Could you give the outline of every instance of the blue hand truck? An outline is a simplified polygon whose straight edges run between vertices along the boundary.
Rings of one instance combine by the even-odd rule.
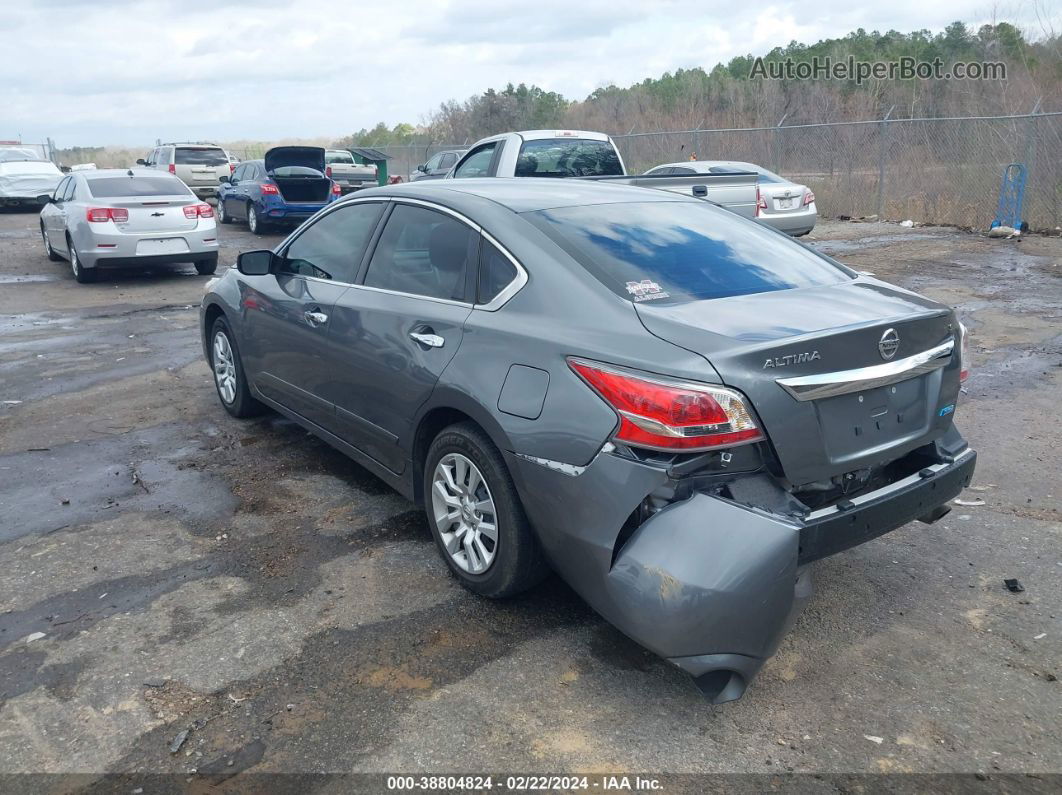
[[[1028,230],[1028,225],[1022,218],[1022,207],[1027,174],[1026,166],[1021,163],[1011,163],[1004,168],[996,217],[992,222],[990,228],[1005,226],[1016,229],[1024,233]]]

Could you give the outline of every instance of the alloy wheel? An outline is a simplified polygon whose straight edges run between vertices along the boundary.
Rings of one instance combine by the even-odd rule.
[[[498,542],[497,516],[493,498],[480,470],[470,459],[459,453],[451,453],[442,457],[435,468],[432,483],[432,508],[434,517],[446,551],[457,566],[468,573],[477,575],[485,573],[494,561]]]
[[[73,274],[76,279],[80,280],[81,265],[75,248],[71,241],[68,245],[70,262]]]
[[[258,226],[258,220],[257,213],[253,205],[249,205],[248,214],[248,228],[252,233],[257,232]]]
[[[220,331],[214,335],[213,350],[213,368],[219,395],[226,404],[232,404],[236,397],[237,386],[236,381],[236,371],[234,357],[230,343],[225,333]]]

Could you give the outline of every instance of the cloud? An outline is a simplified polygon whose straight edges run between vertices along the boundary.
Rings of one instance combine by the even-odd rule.
[[[623,86],[679,67],[710,66],[738,55],[845,34],[854,29],[939,30],[957,18],[977,25],[989,19],[992,10],[973,16],[964,0],[900,0],[857,9],[847,0],[775,0],[743,11],[729,3],[700,0],[538,0],[516,4],[491,0],[412,0],[362,7],[337,0],[219,0],[191,5],[185,0],[110,0],[105,4],[70,0],[22,0],[1,13],[4,23],[5,75],[0,84],[0,139],[21,133],[26,141],[52,137],[61,145],[121,144],[150,145],[157,137],[224,140],[293,137],[336,137],[379,122],[417,121],[442,101],[466,98],[487,88],[525,81],[579,100],[609,81]]]

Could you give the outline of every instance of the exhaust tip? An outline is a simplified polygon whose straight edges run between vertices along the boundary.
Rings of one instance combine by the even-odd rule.
[[[694,682],[704,697],[712,704],[721,704],[741,699],[748,685],[744,677],[737,671],[722,669],[718,669],[693,678]]]

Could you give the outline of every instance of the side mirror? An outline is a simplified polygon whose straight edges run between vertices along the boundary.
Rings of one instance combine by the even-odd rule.
[[[146,160],[142,158],[140,158],[136,160],[136,165],[146,166],[147,164]]]
[[[267,275],[273,271],[275,262],[278,258],[271,250],[255,250],[242,253],[237,257],[237,269],[241,274],[250,276]]]
[[[52,194],[41,194],[36,197],[37,202],[42,205],[45,205],[53,202],[53,198]]]
[[[218,180],[222,183],[231,183],[232,181],[231,177],[226,175],[227,176],[221,176]]]
[[[415,170],[417,171],[426,173],[427,171],[426,164],[421,164],[416,166]]]

